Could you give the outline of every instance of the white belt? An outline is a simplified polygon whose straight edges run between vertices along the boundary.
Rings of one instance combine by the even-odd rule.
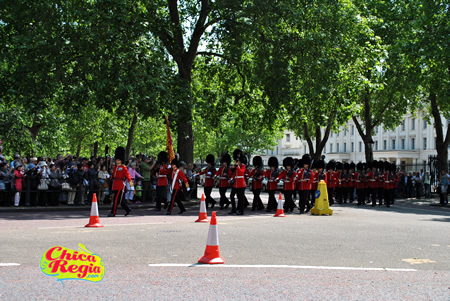
[[[167,177],[167,175],[158,175],[158,177]]]
[[[244,178],[244,176],[235,176],[235,178]]]
[[[211,179],[213,177],[209,176],[204,177],[206,178],[210,178]]]
[[[220,177],[220,179],[229,179],[226,177]]]

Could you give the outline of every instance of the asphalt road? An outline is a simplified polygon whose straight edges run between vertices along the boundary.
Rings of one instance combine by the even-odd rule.
[[[11,209],[0,211],[0,296],[0,300],[65,299],[146,300],[150,299],[185,300],[297,299],[304,300],[450,300],[450,209],[432,205],[434,201],[422,200],[399,200],[392,208],[363,206],[348,204],[333,206],[333,216],[318,216],[289,214],[284,218],[276,218],[265,212],[249,212],[244,216],[228,215],[228,211],[217,209],[220,249],[221,256],[225,259],[225,266],[201,266],[195,265],[205,250],[209,224],[194,223],[198,215],[198,205],[193,203],[185,214],[166,216],[148,206],[134,209],[129,217],[119,216],[107,219],[108,207],[100,208],[100,220],[105,228],[84,228],[89,219],[89,207],[77,210],[62,208],[33,211]],[[105,265],[105,276],[100,283],[72,280],[64,281],[64,285],[39,271],[40,260],[46,250],[54,246],[63,246],[76,251],[79,242],[101,257]],[[4,266],[10,262],[18,265]]]

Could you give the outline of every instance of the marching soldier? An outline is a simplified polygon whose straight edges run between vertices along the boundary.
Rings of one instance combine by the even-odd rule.
[[[364,205],[365,201],[365,178],[363,170],[364,168],[363,163],[359,162],[356,166],[357,172],[354,173],[355,186],[358,200],[358,206]]]
[[[299,185],[297,185],[299,193],[299,206],[300,214],[305,214],[305,205],[306,207],[306,213],[308,213],[312,207],[308,201],[308,197],[311,189],[311,185],[314,180],[314,173],[311,171],[310,166],[312,160],[310,154],[305,154],[299,162],[299,166],[303,166],[297,174],[297,180]]]
[[[205,174],[205,178],[204,187],[205,196],[206,208],[208,208],[208,204],[212,204],[210,208],[214,208],[216,201],[211,197],[211,193],[215,183],[214,179],[216,175],[216,170],[214,166],[215,164],[215,159],[214,155],[210,154],[208,154],[206,158],[207,167],[203,171],[198,174],[201,175]]]
[[[334,194],[336,186],[335,172],[334,171],[336,166],[336,162],[334,160],[330,160],[326,166],[327,174],[326,172],[327,180],[327,188],[329,203],[330,206],[334,205]]]
[[[264,206],[260,197],[260,195],[262,188],[262,182],[264,175],[262,158],[259,156],[255,156],[253,159],[253,164],[254,168],[250,171],[249,176],[249,178],[252,178],[252,191],[254,196],[253,201],[252,207],[252,211],[265,209],[264,208]]]
[[[294,161],[292,157],[286,157],[283,161],[283,165],[285,169],[277,178],[277,182],[280,180],[284,180],[284,188],[283,186],[285,199],[284,208],[285,212],[293,212],[294,208],[295,208],[295,204],[292,197],[294,189],[295,181],[295,174],[293,170],[294,165]]]
[[[125,210],[125,216],[129,215],[131,210],[126,201],[122,200],[124,194],[125,184],[126,179],[128,181],[131,187],[133,187],[133,183],[130,175],[127,168],[123,163],[125,162],[125,149],[122,147],[118,147],[115,151],[115,158],[116,164],[113,168],[113,173],[112,177],[113,181],[112,190],[112,199],[113,201],[111,211],[108,217],[115,217],[118,203],[120,203],[121,207]]]
[[[382,161],[378,161],[377,168],[378,166],[377,175],[377,192],[379,200],[379,205],[380,207],[383,203],[384,193],[384,165]]]
[[[220,207],[221,210],[225,208],[226,210],[230,204],[230,202],[226,196],[226,192],[228,189],[230,185],[230,180],[232,173],[230,167],[229,167],[231,163],[231,157],[227,152],[226,154],[222,156],[221,161],[222,166],[219,169],[215,177],[219,177]]]
[[[172,188],[171,201],[169,207],[168,205],[168,210],[167,215],[171,215],[174,203],[175,201],[180,210],[178,214],[181,214],[187,211],[185,208],[182,201],[185,201],[184,193],[181,188],[182,188],[181,184],[183,181],[188,192],[190,189],[189,184],[187,179],[181,167],[181,164],[176,157],[171,161],[172,171]]]
[[[163,151],[158,154],[158,164],[156,167],[157,184],[156,187],[156,207],[155,211],[161,211],[161,203],[164,202],[164,209],[168,208],[167,207],[167,191],[169,183],[168,177],[171,173],[171,167],[168,163],[168,152]]]
[[[335,181],[335,186],[336,184],[335,191],[336,201],[340,204],[342,204],[343,200],[343,190],[342,185],[343,187],[342,181],[343,165],[341,162],[337,162],[336,165],[336,169],[334,177]]]
[[[343,203],[347,203],[347,202],[351,188],[349,187],[352,187],[351,181],[350,168],[350,164],[348,163],[344,163],[343,167],[343,171],[341,175],[341,187],[342,193]]]
[[[247,158],[244,154],[240,149],[236,149],[233,153],[233,159],[235,160],[235,164],[232,168],[234,172],[233,177],[233,183],[232,187],[235,188],[236,193],[238,200],[237,209],[235,202],[232,201],[232,213],[234,212],[238,215],[244,215],[245,199],[245,191],[246,185],[245,178]]]
[[[277,179],[279,174],[278,171],[278,165],[279,167],[278,159],[275,157],[270,157],[268,161],[268,164],[270,168],[265,173],[265,177],[267,180],[267,188],[269,196],[267,208],[266,210],[267,212],[274,211],[277,209],[277,201],[275,197],[275,193],[277,189]]]
[[[351,162],[349,166],[350,169],[349,172],[350,179],[348,188],[350,203],[353,203],[355,199],[354,197],[355,195],[356,180],[355,177],[356,166],[354,162]]]
[[[390,163],[385,161],[384,166],[384,171],[385,169],[384,178],[384,194],[385,206],[390,207],[393,197],[392,193],[393,191],[392,186],[393,188],[394,182],[394,176],[391,170],[392,168]]]

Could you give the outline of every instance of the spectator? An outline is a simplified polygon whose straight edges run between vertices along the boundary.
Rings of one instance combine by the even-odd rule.
[[[69,206],[73,206],[76,194],[80,180],[79,181],[77,167],[75,163],[71,162],[68,166],[68,171],[69,181],[68,181],[71,187],[71,189],[68,193],[68,198],[67,203]]]
[[[107,168],[105,164],[101,166],[101,169],[98,174],[99,182],[99,204],[102,205],[103,205],[108,187],[108,180],[110,176],[108,172],[107,173]],[[109,191],[108,189],[108,193],[109,195]]]
[[[151,202],[153,202],[152,192],[153,188],[151,180],[152,174],[152,170],[154,167],[156,162],[152,156],[151,160],[148,156],[143,156],[143,161],[140,165],[140,170],[143,177],[143,193],[142,202],[146,202],[150,199]]]
[[[416,172],[413,178],[414,186],[415,184],[416,198],[419,199],[420,199],[421,195],[422,184],[422,180],[419,172]]]
[[[39,205],[43,206],[47,206],[48,205],[47,200],[48,202],[48,195],[47,193],[49,181],[49,173],[48,166],[46,162],[47,161],[40,161],[38,167],[38,173],[40,182],[38,186],[39,187],[40,187],[38,194]],[[42,186],[46,186],[46,188],[44,187]]]
[[[11,201],[11,178],[8,165],[6,162],[2,162],[1,164],[0,162],[0,199],[2,206],[10,206],[11,204],[10,199]]]
[[[61,185],[60,178],[61,180],[61,171],[60,169],[56,167],[57,166],[53,163],[49,165],[49,171],[48,171],[50,182],[48,192],[47,194],[49,199],[49,204],[52,206],[58,206],[59,202],[59,197]]]
[[[143,178],[136,170],[137,166],[136,162],[132,161],[128,169],[131,179],[133,183],[133,186],[131,186],[129,182],[126,182],[126,187],[125,200],[129,203],[133,201],[135,192],[136,178]]]
[[[14,206],[17,207],[20,205],[20,199],[23,186],[23,178],[25,177],[23,167],[21,164],[15,163],[16,166],[14,172],[15,193],[14,202]]]
[[[99,178],[99,168],[95,166],[94,162],[92,161],[88,162],[88,164],[89,169],[87,171],[88,187],[89,191],[88,198],[88,205],[92,204],[93,196],[94,193],[98,193],[99,185],[99,181],[98,176]]]
[[[430,188],[431,178],[429,172],[425,172],[423,179],[424,188],[425,192],[425,198],[430,198]]]
[[[37,190],[39,183],[39,176],[37,170],[37,158],[33,157],[30,161],[32,162],[28,165],[28,168],[26,180],[26,206],[33,206],[33,207],[37,206]]]
[[[449,182],[449,180],[446,169],[441,172],[440,181],[440,202],[441,206],[447,205],[448,204],[447,193]]]

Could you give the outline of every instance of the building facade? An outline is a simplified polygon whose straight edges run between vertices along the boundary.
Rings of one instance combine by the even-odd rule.
[[[427,169],[429,156],[436,156],[436,136],[433,122],[429,123],[419,116],[415,116],[408,114],[405,115],[402,123],[394,130],[385,130],[382,125],[375,128],[375,134],[372,138],[374,142],[373,147],[372,145],[374,160],[388,161],[392,163],[396,163],[402,170],[411,171],[415,171],[421,169]],[[365,162],[365,151],[364,144],[352,119],[346,125],[340,128],[340,131],[331,133],[323,153],[326,157],[327,161],[332,159],[343,162]],[[266,150],[264,155],[262,156],[265,164],[270,156],[276,156],[279,160],[281,165],[282,159],[288,156],[299,158],[304,154],[309,152],[307,142],[296,137],[292,131],[286,130],[284,136],[273,150]],[[444,130],[445,134],[450,122],[443,118]]]

